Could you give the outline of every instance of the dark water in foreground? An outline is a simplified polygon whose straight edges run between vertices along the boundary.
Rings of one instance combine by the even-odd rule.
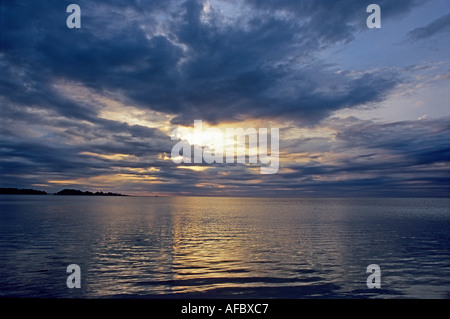
[[[52,196],[12,196],[0,195],[0,297],[101,298],[302,298],[450,298],[450,199],[279,199],[233,198],[184,198]],[[78,264],[81,269],[81,289],[68,289],[66,267],[70,264]],[[366,268],[370,264],[378,264],[381,269],[381,289],[368,289]]]

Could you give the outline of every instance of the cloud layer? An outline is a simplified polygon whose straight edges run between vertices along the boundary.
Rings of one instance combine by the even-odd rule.
[[[280,2],[252,1],[246,6],[239,2],[232,3],[231,13],[221,15],[218,9],[205,10],[205,5],[197,1],[173,2],[151,2],[145,5],[135,2],[128,3],[116,1],[79,2],[82,12],[82,29],[72,30],[65,27],[64,1],[44,3],[22,2],[9,2],[2,4],[6,29],[2,36],[2,49],[9,69],[1,69],[9,81],[1,87],[20,96],[8,96],[21,102],[46,104],[67,115],[83,117],[89,116],[88,111],[77,106],[69,106],[69,101],[61,101],[51,88],[52,83],[61,79],[70,79],[99,92],[120,91],[126,101],[147,108],[175,115],[173,122],[188,124],[200,116],[209,121],[214,122],[252,117],[293,117],[306,123],[315,122],[326,117],[335,110],[345,107],[354,107],[381,99],[396,83],[395,75],[378,72],[358,77],[335,73],[332,67],[313,59],[317,52],[340,42],[351,41],[354,33],[360,29],[365,5],[359,1],[336,1],[332,7],[320,1],[284,1]],[[394,16],[414,5],[415,0],[396,6],[388,2],[388,16]]]
[[[1,1],[0,66],[0,151],[0,174],[4,186],[39,185],[54,187],[64,185],[162,193],[219,193],[225,188],[231,194],[263,194],[275,191],[286,194],[332,193],[338,187],[343,195],[354,187],[364,186],[368,193],[394,188],[399,194],[410,194],[429,184],[428,190],[437,189],[440,196],[448,190],[448,148],[448,119],[386,123],[367,120],[332,118],[336,111],[376,107],[395,93],[406,82],[404,69],[390,67],[356,70],[327,62],[327,54],[354,41],[367,31],[365,10],[370,1],[241,1],[235,0],[211,1],[84,1],[80,0],[82,29],[66,28],[66,8],[70,1]],[[254,175],[248,166],[217,167],[195,172],[177,167],[167,157],[173,144],[168,135],[175,125],[192,125],[197,118],[212,124],[276,122],[288,136],[298,127],[314,130],[319,127],[333,132],[333,138],[293,136],[282,140],[283,170],[272,179]],[[429,1],[378,1],[383,10],[383,21],[396,21]],[[432,22],[414,25],[405,36],[423,41],[448,29],[448,14]]]

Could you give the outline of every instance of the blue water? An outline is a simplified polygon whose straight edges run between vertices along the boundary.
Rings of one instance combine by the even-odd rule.
[[[285,199],[255,198],[156,197],[108,197],[16,195],[0,195],[0,297],[87,298],[450,298],[450,199]],[[67,274],[66,269],[69,264],[78,264],[81,270],[81,288],[69,289],[66,284]],[[368,289],[366,267],[371,264],[378,264],[381,270],[381,289]]]

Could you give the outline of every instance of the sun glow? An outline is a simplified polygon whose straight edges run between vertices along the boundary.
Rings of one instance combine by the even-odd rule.
[[[210,125],[202,121],[200,132],[195,127],[179,126],[177,128],[172,134],[172,140],[176,139],[183,140],[190,144],[191,146],[206,147],[219,153],[230,151],[234,151],[237,156],[244,156],[250,153],[257,154],[259,153],[258,144],[252,147],[249,143],[250,135],[258,136],[258,126],[251,122],[227,123],[216,125]],[[236,140],[247,141],[244,143],[240,143],[236,144]],[[232,133],[228,134],[229,129]]]
[[[187,169],[192,170],[198,172],[204,171],[210,168],[209,166],[178,166],[177,168],[183,169]]]
[[[111,160],[115,161],[119,161],[123,160],[128,159],[132,156],[128,154],[101,154],[90,152],[81,152],[78,154],[82,155],[91,156],[103,159]]]

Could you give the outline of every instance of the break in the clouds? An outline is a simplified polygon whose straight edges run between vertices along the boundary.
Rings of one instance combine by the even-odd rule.
[[[382,9],[382,30],[371,30],[366,27],[366,6],[374,1],[258,1],[219,0],[153,1],[81,1],[75,1],[81,8],[81,29],[68,29],[66,23],[68,1],[2,1],[0,43],[0,150],[1,185],[13,187],[31,186],[52,190],[67,186],[147,194],[315,195],[352,194],[355,188],[365,194],[418,194],[424,189],[427,196],[448,194],[448,145],[445,141],[450,113],[448,107],[448,61],[441,52],[448,51],[448,4],[444,1],[377,1]],[[215,165],[196,167],[178,167],[169,158],[173,143],[169,136],[176,125],[191,126],[196,118],[216,126],[277,126],[281,129],[280,172],[269,177],[258,176],[251,165]],[[402,53],[410,65],[395,65]],[[417,39],[423,42],[420,48],[413,47]],[[384,44],[382,57],[378,53],[380,43]]]

